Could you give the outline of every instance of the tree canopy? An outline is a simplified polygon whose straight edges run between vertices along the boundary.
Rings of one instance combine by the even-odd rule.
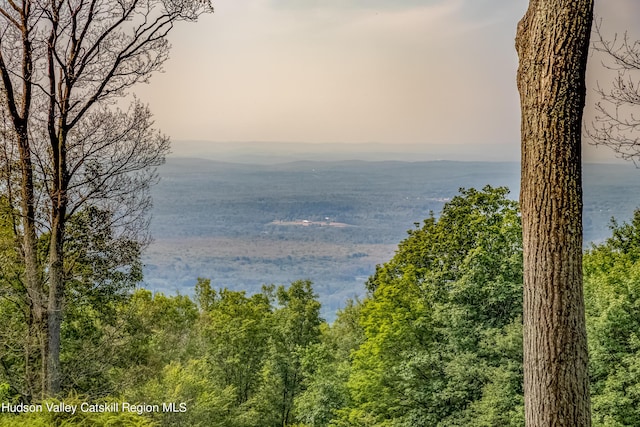
[[[372,294],[363,303],[360,322],[366,339],[355,353],[349,384],[353,397],[352,408],[345,412],[345,425],[385,425],[383,420],[393,419],[396,425],[517,425],[522,418],[521,369],[522,260],[519,216],[516,202],[506,199],[507,189],[486,187],[482,191],[467,189],[446,204],[438,219],[432,214],[421,227],[409,231],[409,237],[401,243],[394,258],[377,269],[369,284]]]

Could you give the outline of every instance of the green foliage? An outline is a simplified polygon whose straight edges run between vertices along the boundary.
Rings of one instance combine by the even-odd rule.
[[[82,403],[90,401],[74,394],[72,394],[61,400],[49,399],[39,403],[43,408],[42,412],[22,413],[18,415],[6,413],[0,415],[0,427],[76,427],[80,426],[103,427],[156,427],[158,424],[146,417],[136,413],[126,411],[110,412],[88,412],[77,410],[75,414],[69,413],[47,411],[46,404],[58,404],[62,402],[69,405],[76,405],[79,409]],[[92,401],[89,403],[102,404],[116,403],[120,401],[114,398],[109,398],[96,401]]]
[[[242,413],[236,402],[236,393],[233,386],[223,387],[217,382],[206,361],[199,359],[192,359],[183,364],[173,362],[164,367],[159,378],[151,380],[139,392],[140,399],[151,399],[155,402],[173,402],[177,408],[175,412],[152,413],[152,417],[159,422],[159,425],[167,426],[204,427],[210,426],[223,427],[232,427],[240,425],[234,420]],[[182,403],[185,412],[180,411]]]
[[[330,326],[325,324],[321,325],[321,333],[320,342],[312,345],[306,349],[302,359],[302,364],[306,377],[303,383],[304,390],[295,398],[296,417],[303,425],[317,427],[330,425],[335,419],[341,409],[349,405],[351,401],[350,394],[347,383],[351,370],[351,353],[356,350],[364,339],[363,331],[358,322],[360,315],[361,303],[349,300],[345,308],[339,311],[335,322]]]
[[[224,289],[219,292],[210,289],[208,281],[200,280],[196,286],[197,299],[201,308],[200,319],[198,326],[201,345],[215,381],[221,388],[234,390],[234,402],[238,405],[243,405],[255,394],[260,382],[260,370],[266,354],[271,332],[271,321],[272,307],[266,294],[258,294],[248,297],[242,292],[237,292]]]
[[[515,202],[506,199],[507,189],[486,187],[482,191],[466,190],[446,204],[439,219],[432,216],[425,221],[423,227],[410,231],[407,239],[400,244],[395,258],[378,269],[367,285],[372,295],[363,303],[361,321],[366,340],[355,353],[348,384],[353,400],[351,407],[340,411],[342,425],[442,425],[484,425],[495,422],[509,422],[501,425],[520,425],[522,405],[521,339],[522,269],[520,220]],[[493,394],[496,389],[504,391],[502,396]],[[494,406],[502,408],[499,415]]]
[[[85,394],[91,397],[101,397],[114,393],[119,385],[109,376],[113,367],[125,367],[129,362],[120,356],[127,318],[117,312],[128,299],[131,290],[141,279],[140,245],[123,236],[117,236],[110,225],[113,215],[109,211],[89,207],[71,216],[67,224],[67,240],[65,244],[65,293],[64,320],[61,326],[62,347],[61,351],[62,385],[64,390]],[[23,262],[20,251],[20,228],[17,215],[11,208],[6,197],[0,195],[0,340],[4,345],[0,346],[0,381],[6,380],[11,386],[12,394],[28,401],[38,392],[32,388],[37,381],[40,363],[40,346],[36,336],[32,304],[23,283]],[[39,246],[43,260],[47,251],[46,236],[41,236]]]
[[[24,338],[28,336],[29,306],[22,280],[23,266],[19,249],[18,238],[17,215],[10,205],[8,198],[0,193],[0,383],[2,390],[0,394],[0,402],[4,401],[3,394],[8,397],[28,396],[30,392],[25,380],[25,359],[34,364],[38,363],[35,357],[27,357],[33,343]]]
[[[10,390],[10,385],[7,383],[0,383],[0,402],[9,402],[11,401]]]
[[[179,295],[168,297],[159,293],[155,295],[146,290],[137,290],[133,294],[120,296],[114,295],[112,299],[92,298],[85,293],[83,298],[72,299],[65,307],[65,319],[62,326],[63,347],[61,357],[65,389],[83,393],[93,398],[112,395],[140,383],[159,371],[172,360],[180,361],[187,356],[191,343],[192,330],[198,315],[196,306],[188,297]]]
[[[112,369],[111,373],[122,389],[130,389],[157,375],[168,363],[186,361],[193,355],[194,347],[193,336],[198,315],[197,307],[189,297],[183,295],[167,296],[144,289],[134,291],[127,303],[121,305],[117,311],[117,317],[124,320],[120,330],[124,333],[121,338],[121,349],[118,353],[119,359],[127,362]]]
[[[304,389],[304,383],[307,375],[303,366],[303,360],[305,353],[310,346],[319,342],[320,338],[320,327],[323,321],[320,317],[320,304],[310,281],[295,281],[287,288],[279,286],[275,293],[278,305],[273,314],[273,320],[269,350],[262,371],[262,386],[259,393],[256,397],[256,404],[263,416],[263,425],[276,426],[282,426],[291,424],[296,416],[294,404],[295,399]]]
[[[83,210],[70,217],[66,225],[65,256],[68,294],[72,294],[75,298],[88,298],[110,300],[117,296],[125,294],[132,289],[142,280],[141,243],[137,240],[128,238],[127,234],[117,235],[112,226],[114,214],[109,211],[92,206],[88,206]]]
[[[130,318],[117,311],[129,300],[131,291],[142,278],[141,250],[140,243],[123,235],[117,235],[111,226],[114,216],[112,212],[92,206],[88,207],[70,217],[66,226],[65,257],[65,294],[64,319],[62,325],[62,345],[61,362],[63,373],[63,388],[97,397],[112,394],[118,386],[108,379],[109,370],[114,367],[121,366],[127,362],[118,357],[126,331],[125,324]]]
[[[602,244],[592,247],[584,257],[586,314],[589,340],[590,370],[592,393],[593,416],[594,426],[631,426],[640,425],[640,211],[636,211],[631,223],[618,224],[612,221],[612,237]]]
[[[297,281],[286,287],[265,286],[262,293],[248,296],[243,292],[212,289],[208,280],[199,278],[195,289],[197,305],[188,298],[179,296],[169,297],[139,289],[119,312],[131,312],[130,336],[124,349],[129,348],[131,359],[137,361],[128,368],[117,371],[122,385],[130,381],[125,393],[130,400],[152,402],[168,401],[187,404],[187,412],[152,414],[153,419],[164,425],[205,425],[237,427],[290,425],[296,416],[295,399],[305,388],[311,366],[305,365],[304,358],[311,346],[319,343],[322,323],[319,314],[320,305],[309,281]]]
[[[16,227],[17,215],[10,205],[8,200],[4,195],[0,194],[0,267],[0,285],[4,288],[10,286],[15,286],[21,271],[21,262],[19,254],[16,249],[17,229]]]

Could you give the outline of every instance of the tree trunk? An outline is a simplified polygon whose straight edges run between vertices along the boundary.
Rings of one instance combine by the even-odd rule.
[[[39,265],[37,257],[37,242],[35,222],[35,210],[32,161],[28,139],[23,135],[18,137],[21,171],[21,204],[23,233],[22,254],[25,265],[25,286],[27,293],[29,312],[28,339],[25,345],[26,355],[25,378],[31,398],[39,394],[41,398],[46,388],[46,352],[47,332],[45,310],[44,290],[39,270]],[[36,367],[28,364],[32,358],[30,349],[34,343],[39,349],[41,362],[39,376]]]
[[[21,45],[16,48],[21,51],[19,75],[21,84],[15,86],[11,80],[12,70],[8,69],[4,52],[0,51],[0,75],[4,92],[3,107],[7,109],[11,118],[19,153],[21,173],[20,183],[21,197],[20,204],[22,227],[22,255],[24,259],[25,269],[24,279],[29,312],[28,336],[25,345],[25,378],[30,398],[37,394],[44,394],[46,387],[46,350],[47,335],[44,286],[37,252],[36,209],[34,191],[34,172],[29,134],[29,125],[33,86],[31,81],[34,70],[31,41],[32,27],[29,22],[31,18],[31,2],[21,2],[18,19],[13,22],[18,23],[18,29],[21,39]],[[31,350],[34,343],[39,347],[40,373],[29,363],[39,357],[32,357]],[[15,93],[15,88],[21,88],[19,95]],[[12,3],[13,8],[18,7]]]
[[[520,59],[517,80],[521,103],[522,174],[520,199],[522,214],[524,262],[524,373],[525,417],[527,426],[591,426],[587,363],[588,359],[582,281],[582,211],[581,142],[582,115],[585,99],[585,75],[594,0],[531,0],[527,12],[518,25],[516,47]]]
[[[61,118],[61,123],[59,133],[55,133],[55,127],[52,121],[49,125],[51,148],[51,159],[54,166],[51,199],[51,230],[49,252],[49,293],[47,314],[48,320],[48,358],[47,363],[48,393],[51,397],[59,394],[61,387],[60,349],[61,345],[61,326],[63,318],[63,306],[65,290],[64,261],[64,246],[66,218],[68,203],[67,193],[68,189],[68,175],[66,159],[67,155],[65,124]]]
[[[49,259],[49,293],[47,313],[48,327],[47,378],[48,376],[47,393],[50,396],[55,396],[60,393],[61,387],[60,347],[61,345],[61,325],[63,317],[64,285],[63,252],[64,222],[64,216],[65,206],[62,211],[55,206],[53,210],[52,226],[50,242]]]

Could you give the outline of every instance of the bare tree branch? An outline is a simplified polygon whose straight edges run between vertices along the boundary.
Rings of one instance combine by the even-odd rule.
[[[603,35],[602,20],[597,20],[594,25],[594,40],[591,47],[596,51],[604,55],[606,59],[602,63],[603,67],[616,72],[616,76],[607,87],[602,87],[599,82],[595,90],[600,100],[595,103],[596,116],[590,125],[586,126],[585,133],[590,138],[593,145],[610,147],[622,159],[638,162],[640,152],[640,41],[631,41],[629,35],[625,32],[621,38],[617,33],[610,40]]]

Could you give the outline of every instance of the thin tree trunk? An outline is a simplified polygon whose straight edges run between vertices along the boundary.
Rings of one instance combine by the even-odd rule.
[[[37,248],[35,192],[30,140],[28,132],[32,97],[33,57],[31,38],[32,26],[30,22],[32,3],[27,1],[21,3],[19,7],[12,3],[13,8],[18,12],[19,17],[14,21],[18,26],[21,37],[21,45],[17,47],[21,51],[20,84],[15,87],[11,79],[12,72],[7,68],[6,59],[0,51],[0,72],[4,93],[4,102],[12,121],[18,146],[21,172],[20,186],[21,198],[20,204],[22,225],[22,254],[24,258],[25,268],[24,280],[29,308],[29,339],[25,346],[32,346],[32,340],[37,342],[40,349],[41,370],[39,375],[35,370],[35,366],[26,365],[25,378],[28,384],[27,388],[34,394],[37,390],[44,394],[46,387],[46,350],[47,335],[44,286],[40,272]],[[25,357],[31,359],[30,351],[25,347]],[[36,385],[38,375],[41,383]],[[21,89],[17,95],[15,91]]]
[[[520,61],[517,79],[520,94],[522,117],[521,127],[522,149],[521,205],[523,230],[524,268],[524,373],[525,417],[527,426],[591,426],[587,364],[588,360],[582,281],[582,215],[581,126],[585,95],[585,75],[594,0],[531,0],[527,12],[518,25],[516,45]]]
[[[21,169],[21,205],[23,232],[22,239],[22,250],[25,266],[25,287],[27,291],[28,304],[30,313],[30,322],[28,330],[29,338],[26,343],[26,358],[31,359],[29,348],[35,340],[40,351],[41,368],[39,374],[35,371],[36,367],[27,364],[25,374],[28,390],[33,394],[38,394],[43,398],[46,388],[46,352],[47,332],[43,282],[39,273],[37,250],[37,242],[35,220],[35,210],[33,172],[29,142],[25,130],[17,134]],[[39,385],[37,378],[40,377]]]
[[[49,253],[49,293],[47,313],[48,319],[48,360],[47,364],[48,388],[48,395],[53,396],[59,394],[61,387],[60,348],[61,344],[61,325],[63,318],[63,306],[65,289],[64,266],[64,243],[66,216],[68,201],[67,197],[68,175],[66,160],[66,134],[61,129],[57,135],[54,132],[55,127],[50,125],[51,150],[52,162],[54,166],[51,200],[52,207],[51,218],[51,229]]]
[[[61,337],[61,329],[64,292],[63,257],[63,233],[64,224],[57,213],[53,219],[53,226],[51,234],[50,250],[49,255],[49,293],[47,314],[48,322],[48,355],[47,368],[48,384],[47,391],[49,396],[54,396],[60,393],[61,387],[60,353]]]

